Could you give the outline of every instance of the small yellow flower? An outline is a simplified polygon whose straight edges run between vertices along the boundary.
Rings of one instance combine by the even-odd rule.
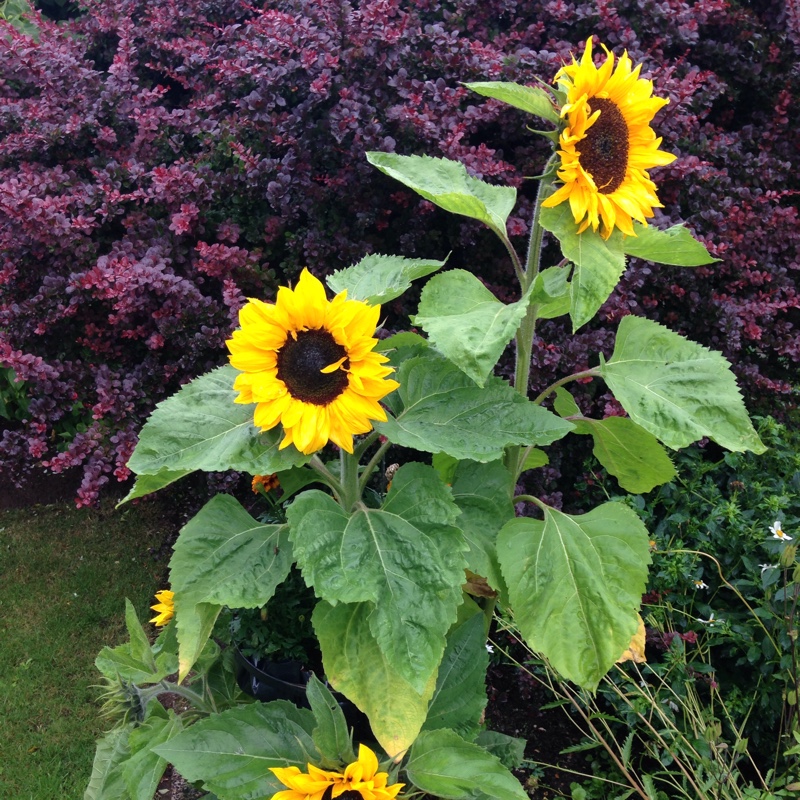
[[[149,607],[153,610],[157,612],[157,615],[149,621],[153,624],[159,627],[166,626],[173,617],[174,613],[174,593],[169,590],[161,590],[154,595],[159,602]]]
[[[239,312],[240,327],[226,343],[230,352],[230,363],[241,372],[235,380],[234,389],[238,392],[237,403],[255,404],[254,425],[265,432],[281,424],[285,434],[279,449],[293,445],[304,454],[312,454],[331,441],[349,453],[353,453],[353,435],[370,432],[373,420],[387,420],[379,401],[400,385],[388,377],[394,370],[386,366],[387,358],[373,350],[377,342],[373,335],[379,320],[380,306],[371,306],[362,301],[348,300],[346,290],[328,301],[323,284],[304,268],[295,289],[280,287],[274,305],[252,298]]]
[[[646,224],[646,219],[653,216],[653,208],[662,206],[657,197],[655,184],[649,178],[647,169],[671,163],[676,156],[658,149],[661,142],[649,125],[656,112],[670,101],[652,96],[653,82],[639,77],[641,65],[634,67],[626,52],[618,59],[616,69],[614,56],[605,48],[607,58],[599,68],[593,66],[591,37],[581,60],[563,67],[555,77],[568,96],[560,114],[567,122],[559,138],[560,165],[556,174],[563,185],[542,204],[551,208],[567,200],[579,233],[590,227],[607,239],[616,227],[626,235],[635,236],[633,220]]]
[[[398,783],[387,786],[388,773],[378,772],[379,764],[374,752],[362,744],[359,748],[358,759],[347,766],[343,773],[322,770],[308,763],[306,774],[295,766],[284,768],[270,768],[275,775],[288,789],[277,792],[272,796],[272,800],[332,800],[340,797],[344,800],[353,800],[359,796],[362,800],[393,800],[405,784]]]
[[[266,475],[255,475],[252,480],[251,487],[253,492],[258,494],[261,489],[266,493],[278,488],[281,486],[276,473]]]

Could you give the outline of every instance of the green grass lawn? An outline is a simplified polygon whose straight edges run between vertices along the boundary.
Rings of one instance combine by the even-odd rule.
[[[91,770],[95,738],[105,729],[98,715],[95,657],[103,645],[124,641],[124,597],[129,597],[143,620],[148,619],[152,595],[166,575],[166,563],[155,561],[148,549],[159,546],[164,535],[156,502],[114,510],[110,503],[99,510],[76,509],[69,504],[0,512],[0,800],[71,800],[81,798]]]

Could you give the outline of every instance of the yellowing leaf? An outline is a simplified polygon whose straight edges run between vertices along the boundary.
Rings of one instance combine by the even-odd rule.
[[[616,663],[623,663],[630,660],[636,663],[646,663],[645,644],[646,633],[644,623],[640,615],[638,615],[639,625],[637,631],[634,635],[628,647],[619,658]]]

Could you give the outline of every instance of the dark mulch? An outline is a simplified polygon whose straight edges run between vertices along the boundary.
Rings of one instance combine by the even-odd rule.
[[[38,471],[32,474],[21,486],[17,486],[9,474],[0,472],[0,510],[24,508],[39,504],[44,505],[69,501],[75,499],[81,480],[81,471],[77,468],[60,474]]]
[[[509,735],[526,739],[525,759],[542,764],[559,765],[557,769],[545,768],[540,776],[540,770],[519,770],[517,774],[532,799],[543,800],[571,796],[570,783],[584,781],[569,770],[585,773],[590,772],[585,763],[583,753],[569,753],[562,755],[560,751],[582,741],[583,734],[566,707],[542,708],[557,699],[526,671],[509,664],[491,665],[487,674],[487,693],[489,700],[486,712],[486,721],[489,728]]]

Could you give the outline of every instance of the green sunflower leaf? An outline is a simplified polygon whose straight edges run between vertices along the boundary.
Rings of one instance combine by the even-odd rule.
[[[129,741],[131,755],[122,766],[122,772],[131,800],[152,800],[167,766],[167,760],[154,752],[154,748],[176,736],[182,729],[181,719],[170,710],[166,718],[152,715],[130,734]]]
[[[594,689],[605,674],[628,646],[638,626],[637,614],[646,584],[647,566],[650,561],[648,532],[636,513],[622,503],[608,502],[583,515],[571,516],[550,508],[545,508],[545,519],[517,518],[506,523],[498,537],[498,556],[507,584],[515,619],[524,638],[533,650],[544,655],[562,676],[587,689]]]
[[[269,768],[295,766],[305,772],[308,762],[318,762],[319,756],[311,735],[314,724],[313,713],[285,701],[275,701],[268,703],[253,703],[212,715],[195,723],[168,741],[153,748],[154,752],[174,765],[183,777],[190,782],[202,781],[205,789],[229,800],[250,800],[254,798],[271,797],[273,793],[286,788],[271,772]]]
[[[433,277],[423,289],[417,314],[412,321],[426,331],[430,340],[437,348],[480,386],[484,384],[509,342],[514,336],[527,310],[533,285],[519,301],[508,305],[501,303],[473,274],[457,268]]]
[[[527,800],[528,796],[522,786],[509,770],[505,768],[497,758],[478,745],[466,741],[453,731],[447,729],[422,732],[412,747],[407,767],[408,778],[417,788],[436,797],[457,800]]]
[[[576,433],[585,433],[591,435],[594,441],[593,452],[597,459],[609,473],[615,477],[623,489],[636,494],[649,492],[655,487],[671,481],[676,476],[676,470],[669,456],[655,436],[628,418],[618,417],[609,417],[603,420],[586,419],[575,421]]]
[[[328,285],[336,294],[346,289],[348,299],[360,300],[372,305],[379,305],[401,296],[411,285],[412,281],[426,276],[442,268],[446,262],[427,259],[412,259],[396,256],[370,254],[351,267],[336,271],[326,279]]]
[[[487,702],[485,681],[488,664],[488,653],[486,649],[486,639],[485,616],[476,609],[475,614],[449,632],[446,649],[438,672],[436,685],[429,707],[423,730],[431,730],[445,728],[454,730],[469,741],[473,740],[480,729],[480,719]]]
[[[322,600],[315,608],[312,619],[315,631],[319,640],[327,679],[336,690],[341,692],[369,718],[372,732],[389,756],[393,757],[404,752],[416,738],[425,720],[429,702],[433,694],[436,682],[434,673],[419,693],[398,671],[396,662],[386,656],[372,635],[370,619],[375,607],[370,603],[342,603],[332,606]]]
[[[574,332],[593,317],[615,288],[625,269],[626,263],[621,234],[616,230],[606,241],[598,233],[588,230],[579,235],[569,204],[565,201],[554,208],[541,208],[540,224],[556,236],[560,243],[563,255],[575,265],[570,285],[570,315]]]
[[[180,389],[177,393],[158,404],[141,430],[139,441],[128,463],[128,467],[139,475],[157,476],[153,484],[157,489],[194,470],[215,471],[235,470],[255,474],[269,474],[303,464],[310,459],[291,446],[280,452],[278,448],[283,432],[278,428],[262,434],[253,425],[254,405],[236,404],[233,383],[238,372],[232,366],[226,365],[196,379]],[[145,493],[140,488],[135,496]]]
[[[129,796],[122,772],[122,766],[129,756],[130,752],[128,744],[130,734],[135,726],[132,722],[107,732],[98,740],[97,744],[89,783],[84,793],[84,800],[129,800]]]
[[[602,358],[599,371],[616,398],[634,421],[669,447],[678,450],[705,436],[732,451],[752,451],[759,454],[766,450],[751,423],[729,364],[721,354],[689,340],[652,321],[633,316],[625,316],[619,325],[614,352],[608,363]]]
[[[506,237],[506,221],[516,202],[516,190],[512,187],[492,185],[470,176],[462,163],[452,160],[422,156],[403,156],[393,153],[367,152],[367,160],[385,174],[396,179],[426,199],[447,211],[479,220],[494,230],[502,237]]]
[[[306,582],[314,586],[316,594],[330,603],[371,601],[377,605],[369,620],[372,634],[388,659],[419,694],[439,667],[445,645],[445,634],[456,617],[464,577],[466,541],[454,522],[459,513],[450,493],[430,466],[409,462],[397,471],[383,506],[379,510],[362,507],[349,515],[329,495],[311,490],[299,496],[287,511],[295,555]]]
[[[377,430],[395,444],[433,453],[443,452],[455,458],[485,462],[502,458],[505,447],[512,444],[545,445],[563,437],[572,429],[572,425],[523,397],[504,381],[491,377],[483,388],[479,387],[464,373],[441,355],[432,350],[424,355],[409,359],[402,363],[396,376],[401,386],[393,395],[393,411],[396,416],[375,424]]]
[[[482,464],[471,461],[459,462],[454,477],[452,488],[453,498],[461,513],[456,523],[462,530],[469,545],[467,563],[470,570],[486,579],[491,587],[505,597],[506,589],[497,558],[496,537],[502,526],[515,515],[512,499],[514,483],[510,474],[500,460]]]
[[[201,653],[222,607],[251,608],[262,606],[273,596],[276,587],[287,577],[293,558],[286,525],[265,525],[258,522],[230,495],[218,495],[208,502],[180,532],[170,564],[171,587],[174,592],[175,613],[179,645],[179,678],[183,680]]]
[[[644,226],[635,222],[636,237],[624,237],[623,247],[625,254],[653,262],[667,265],[691,267],[713,263],[721,260],[711,256],[704,245],[693,237],[690,231],[683,225],[676,225],[665,230],[661,230],[651,225]]]
[[[306,687],[307,697],[317,725],[313,731],[313,739],[321,755],[332,766],[337,766],[342,763],[350,763],[356,760],[346,720],[343,712],[336,699],[327,687],[312,673]]]
[[[540,117],[556,125],[560,124],[560,116],[549,93],[541,88],[523,85],[511,82],[475,82],[463,84],[468,88],[483,96],[494,98],[514,107]]]

